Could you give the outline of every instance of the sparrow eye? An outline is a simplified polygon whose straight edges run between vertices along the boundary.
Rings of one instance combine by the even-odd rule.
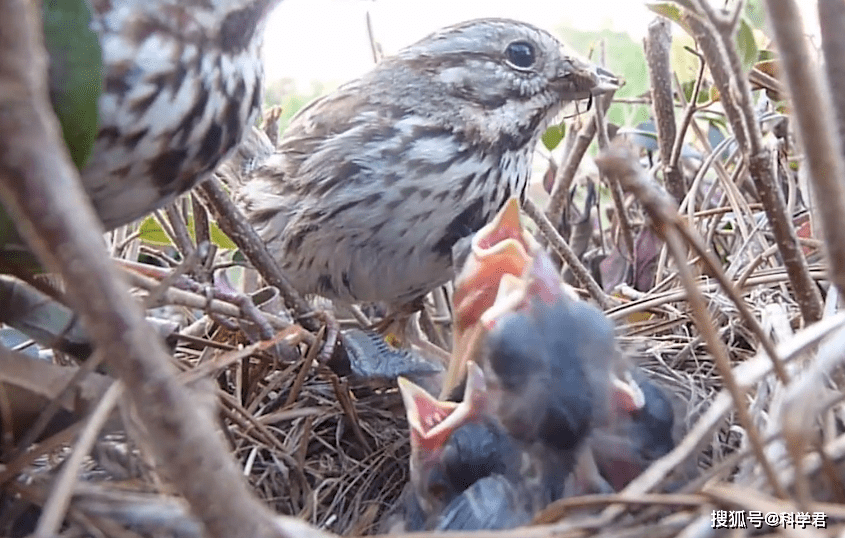
[[[534,46],[530,43],[523,41],[516,41],[508,45],[505,52],[508,62],[517,68],[526,69],[532,66],[535,61],[535,53]]]

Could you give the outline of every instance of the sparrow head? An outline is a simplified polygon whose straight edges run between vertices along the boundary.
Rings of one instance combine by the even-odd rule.
[[[598,469],[615,490],[620,490],[645,470],[651,463],[674,449],[675,410],[666,392],[635,367],[625,372],[622,379],[616,378],[612,381],[610,411],[606,421],[597,427],[590,442]]]
[[[435,99],[441,101],[446,98],[462,106],[464,115],[469,111],[503,129],[508,118],[512,125],[508,134],[526,133],[534,130],[537,124],[551,119],[563,102],[585,99],[594,94],[611,91],[619,87],[621,81],[608,71],[585,60],[546,31],[519,21],[492,18],[472,20],[445,28],[402,50],[391,61],[406,68],[398,71],[394,65],[386,65],[384,71],[397,72],[407,79],[406,83],[415,86],[426,85]],[[530,113],[515,115],[516,108]]]
[[[541,250],[536,255],[522,278],[503,275],[495,304],[483,314],[481,322],[487,331],[485,363],[492,388],[503,393],[497,400],[499,418],[511,434],[525,442],[540,442],[560,450],[573,450],[581,444],[588,434],[593,412],[604,389],[599,381],[602,377],[588,375],[592,355],[602,351],[593,349],[596,340],[608,337],[613,346],[612,325],[609,334],[605,325],[599,325],[597,334],[592,334],[601,312],[587,303],[575,300],[568,293],[551,261]]]
[[[399,378],[399,388],[406,408],[411,440],[411,454],[410,465],[411,479],[418,503],[426,514],[435,513],[460,492],[459,485],[454,484],[446,465],[452,456],[447,448],[450,440],[457,430],[477,419],[484,414],[486,408],[485,381],[481,369],[471,361],[468,365],[468,375],[463,401],[459,403],[438,400],[418,386],[404,378]]]
[[[479,321],[484,312],[492,306],[499,290],[500,282],[504,275],[520,276],[531,262],[531,256],[539,247],[533,237],[525,231],[520,222],[518,199],[512,196],[492,220],[471,237],[468,248],[460,241],[453,250],[453,261],[460,269],[455,280],[455,291],[453,295],[455,331],[454,359],[451,363],[444,382],[442,397],[458,384],[464,375],[466,361],[476,359],[478,337],[481,335]],[[463,249],[467,252],[455,252]]]

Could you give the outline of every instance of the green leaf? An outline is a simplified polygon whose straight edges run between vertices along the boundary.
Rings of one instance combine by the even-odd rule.
[[[565,124],[556,124],[547,129],[542,136],[542,141],[545,147],[550,151],[556,148],[563,138],[565,134]]]
[[[748,73],[758,59],[758,47],[754,35],[754,31],[750,23],[745,17],[741,17],[736,37],[737,47],[744,72]]]
[[[43,0],[43,29],[50,62],[50,98],[62,128],[64,139],[75,164],[79,170],[83,167],[91,153],[97,133],[98,121],[97,101],[102,91],[102,54],[97,34],[90,29],[92,14],[87,0]]]
[[[777,55],[775,51],[767,49],[760,49],[758,52],[758,60],[761,62],[773,61],[777,59]]]
[[[43,272],[40,262],[30,251],[24,240],[20,238],[14,223],[4,207],[0,204],[0,273],[21,275],[22,274],[37,274]]]
[[[172,245],[170,239],[161,227],[157,219],[150,215],[149,217],[145,218],[139,228],[139,239],[150,244],[166,246]]]
[[[688,34],[692,33],[691,29],[684,19],[684,11],[682,8],[693,11],[693,6],[687,2],[680,0],[675,2],[647,2],[646,7],[650,10],[666,18],[682,27]]]
[[[149,215],[142,223],[139,230],[139,239],[147,243],[155,245],[168,246],[172,245],[170,239],[164,231],[155,217]],[[233,241],[223,232],[213,220],[210,224],[210,234],[211,241],[221,249],[232,250],[237,248]],[[192,239],[196,240],[194,232],[193,217],[188,217],[187,228]]]
[[[695,80],[689,80],[682,83],[682,87],[685,98],[688,103],[691,100],[695,85]],[[705,83],[699,91],[697,98],[697,103],[701,104],[709,101],[709,93],[708,88]]]
[[[0,248],[4,247],[6,244],[20,241],[16,228],[13,221],[6,211],[4,206],[0,205]]]
[[[695,81],[698,76],[700,66],[700,62],[699,58],[690,52],[686,47],[695,50],[696,46],[695,40],[688,34],[675,32],[673,36],[670,51],[670,58],[673,70],[682,84]]]
[[[681,7],[673,2],[647,2],[646,7],[650,10],[676,23],[681,24],[681,18],[682,12]]]
[[[745,5],[744,14],[744,18],[755,28],[759,30],[765,30],[765,15],[761,0],[748,0]]]
[[[230,250],[236,249],[237,247],[233,241],[220,229],[216,223],[212,221],[210,227],[210,235],[211,241],[220,248]],[[189,229],[193,230],[193,226]]]

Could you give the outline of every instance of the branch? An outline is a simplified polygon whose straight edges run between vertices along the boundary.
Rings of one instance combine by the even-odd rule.
[[[598,304],[605,310],[615,306],[612,300],[601,288],[581,262],[568,244],[561,236],[535,203],[527,198],[523,204],[523,208],[527,215],[533,220],[552,247],[569,266],[579,281]]]
[[[734,375],[724,343],[720,340],[703,294],[697,285],[692,269],[687,262],[687,249],[680,228],[683,224],[676,207],[665,192],[661,192],[645,174],[639,164],[635,154],[628,148],[618,144],[597,158],[597,165],[608,172],[617,174],[625,189],[635,195],[652,221],[655,230],[666,243],[670,252],[675,259],[679,277],[684,286],[695,324],[706,343],[725,385],[733,400],[740,422],[748,433],[750,444],[772,488],[778,496],[785,498],[785,491],[771,463],[766,456],[761,435],[751,418],[744,392]],[[766,349],[774,367],[783,373],[782,363],[776,358],[773,346],[769,345]],[[740,308],[741,300],[735,303]]]
[[[766,2],[771,27],[781,56],[790,94],[801,98],[792,100],[801,140],[804,147],[816,201],[814,205],[820,218],[826,245],[830,278],[840,291],[845,289],[845,232],[841,220],[845,212],[845,192],[842,137],[845,133],[845,97],[842,90],[845,79],[845,19],[845,4],[840,1],[819,0],[819,15],[829,88],[838,88],[831,104],[831,94],[823,85],[810,57],[803,34],[803,27],[797,19],[790,24],[773,20],[794,11],[797,18],[797,8],[792,1]],[[836,137],[836,128],[831,121],[830,109],[835,110],[840,137]]]
[[[680,204],[686,195],[686,188],[683,177],[678,166],[677,160],[673,160],[673,146],[676,141],[676,128],[672,87],[672,74],[670,58],[671,36],[668,20],[658,16],[648,27],[648,35],[645,42],[646,58],[650,76],[652,104],[657,130],[661,164],[667,191],[675,198],[676,202]]]
[[[292,309],[295,319],[306,329],[316,333],[321,327],[309,306],[283,273],[279,265],[269,252],[263,242],[248,222],[246,218],[229,197],[217,177],[212,177],[199,185],[195,191],[216,217],[216,221],[221,230],[241,249],[246,257],[258,271],[268,284],[279,289],[286,305]]]

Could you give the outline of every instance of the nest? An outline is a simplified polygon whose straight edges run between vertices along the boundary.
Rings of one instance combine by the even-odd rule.
[[[214,382],[191,382],[198,402],[216,401],[220,429],[255,493],[275,512],[293,515],[317,527],[342,535],[369,535],[380,530],[382,520],[392,512],[408,479],[408,432],[402,403],[395,386],[352,382],[313,360],[320,341],[308,346],[293,333],[274,347],[250,345],[242,330],[230,330],[211,323],[211,333],[204,338],[193,337],[174,348],[173,359],[185,375],[197,371]],[[690,318],[681,301],[665,302],[665,312],[643,321],[620,325],[620,343],[636,362],[684,402],[683,435],[720,401],[723,411],[706,436],[701,433],[682,464],[659,462],[651,493],[633,497],[623,495],[564,499],[537,516],[540,523],[564,522],[567,527],[589,529],[596,535],[638,534],[633,529],[668,536],[678,531],[679,510],[708,514],[709,503],[740,503],[752,511],[767,481],[749,448],[746,430],[733,412],[729,399],[717,399],[723,384],[706,348],[695,334]],[[149,452],[131,408],[123,408],[122,419],[102,436],[83,465],[81,480],[74,492],[65,535],[107,532],[112,524],[149,536],[194,536],[198,525],[156,472]],[[26,504],[44,499],[71,450],[57,447],[41,455],[26,472],[27,481],[7,490],[4,521],[8,535],[23,535],[28,523]],[[718,329],[734,364],[765,370],[767,358],[755,357],[750,348],[751,337],[728,308],[723,308]],[[763,318],[777,314],[782,322],[797,318],[796,308],[777,285],[755,288],[753,310]],[[772,425],[772,409],[780,396],[770,375],[753,393],[750,407],[756,425],[762,432]],[[807,469],[813,491],[827,502],[835,499],[841,488],[837,475],[825,478],[818,462]],[[830,421],[832,445],[842,445],[842,426],[838,421]],[[727,306],[720,292],[708,294],[709,304]],[[609,514],[615,516],[595,529],[597,519]],[[788,459],[781,443],[779,460]],[[718,478],[719,487],[704,487]],[[776,455],[776,442],[768,447]]]
[[[167,313],[183,317],[181,325],[195,328],[181,332],[171,355],[199,403],[216,409],[219,429],[253,490],[276,513],[291,515],[338,535],[375,535],[394,508],[408,479],[408,431],[401,399],[391,383],[354,382],[315,360],[330,326],[315,336],[294,325],[278,333],[272,343],[251,344],[254,327],[249,319],[234,325],[215,315],[181,307],[169,307]],[[683,402],[679,450],[655,464],[629,487],[643,489],[612,496],[575,497],[556,502],[537,516],[537,522],[598,536],[648,533],[668,537],[697,517],[708,522],[715,506],[735,506],[754,511],[774,501],[758,493],[770,486],[765,472],[751,449],[747,426],[735,412],[716,365],[695,326],[694,318],[680,285],[642,294],[621,286],[633,298],[606,312],[618,321],[620,345],[635,362]],[[82,465],[81,480],[74,490],[65,535],[132,532],[152,536],[197,536],[199,526],[157,471],[132,407],[122,406],[119,420],[107,427]],[[702,286],[708,309],[740,383],[751,390],[749,412],[758,432],[776,432],[784,412],[785,392],[772,373],[769,358],[754,353],[755,337],[739,319],[735,307],[717,286]],[[831,407],[822,437],[829,440],[826,451],[809,455],[803,477],[795,475],[783,441],[769,439],[765,456],[781,467],[777,474],[782,486],[796,492],[802,477],[825,514],[834,514],[827,503],[844,499],[837,467],[845,454],[828,452],[845,440],[838,407]],[[47,444],[18,481],[5,490],[4,533],[24,535],[34,520],[26,516],[45,499],[72,450]],[[790,332],[800,312],[784,289],[784,271],[764,269],[747,279],[770,279],[770,283],[746,286],[744,296],[755,317],[762,319],[770,334],[788,343],[801,339]],[[740,242],[722,234],[719,245],[727,249]],[[429,303],[430,318],[448,319]],[[645,231],[644,218],[634,224]],[[672,265],[660,268],[672,276]],[[772,503],[771,511],[786,510]],[[448,322],[439,327],[448,333]]]

